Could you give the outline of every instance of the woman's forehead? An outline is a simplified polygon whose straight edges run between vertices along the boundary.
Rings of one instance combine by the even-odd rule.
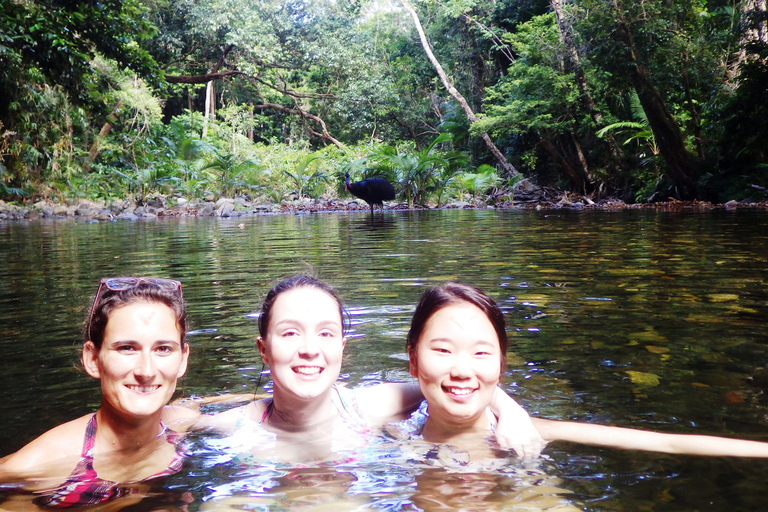
[[[314,317],[321,316],[331,319],[341,321],[340,305],[333,296],[322,290],[310,287],[301,287],[284,292],[277,297],[272,308],[272,314],[273,318],[288,316]]]

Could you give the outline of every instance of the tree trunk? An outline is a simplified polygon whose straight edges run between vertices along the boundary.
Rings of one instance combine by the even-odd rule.
[[[215,107],[214,80],[235,72],[226,72],[219,75],[218,71],[225,62],[226,57],[235,46],[230,43],[224,50],[216,63],[208,75],[203,75],[206,79],[206,91],[204,115],[204,121],[202,135],[203,140],[207,135],[209,122],[213,121],[215,117]],[[172,78],[180,79],[189,77],[165,77],[170,83],[198,83],[196,82],[190,82],[182,80],[172,80]],[[208,78],[213,76],[217,78]]]
[[[215,100],[215,96],[213,86],[214,81],[209,81],[206,85],[206,90],[204,107],[204,114],[202,134],[201,138],[204,139],[207,137],[209,122],[213,120],[213,115]]]
[[[586,179],[582,184],[582,192],[585,196],[588,192],[587,187],[587,183],[592,183],[594,180],[589,170],[588,163],[581,144],[577,135],[573,129],[570,133],[576,152],[580,164],[584,175]]]
[[[602,115],[597,108],[596,103],[591,93],[583,68],[580,63],[580,58],[572,37],[572,26],[566,18],[562,6],[562,0],[551,0],[551,5],[557,20],[561,40],[572,63],[576,82],[588,112],[595,126],[600,126],[603,124]],[[612,133],[608,133],[606,139],[612,164],[615,169],[619,169],[621,160],[621,152]],[[587,178],[591,183],[593,179],[586,168]]]
[[[439,62],[434,55],[431,49],[418,16],[416,12],[407,0],[400,0],[405,9],[409,12],[413,20],[425,53],[435,69],[446,89],[462,108],[470,123],[475,123],[478,119],[466,100],[453,85]],[[505,174],[510,177],[520,174],[517,170],[506,158],[493,142],[487,133],[483,133],[481,137],[491,152],[499,162]]]
[[[732,83],[734,88],[738,87],[737,79],[741,71],[742,64],[750,58],[755,58],[754,54],[748,55],[746,49],[750,44],[759,43],[768,44],[768,19],[765,12],[768,8],[766,0],[743,0],[740,4],[740,35],[739,48],[728,67],[728,76]]]
[[[703,162],[705,159],[705,154],[702,142],[701,119],[698,113],[689,81],[689,77],[687,69],[682,72],[682,80],[685,92],[686,102],[691,118],[691,122],[693,126],[695,144],[699,160]],[[685,62],[688,63],[688,55],[686,54]]]
[[[682,133],[677,123],[669,112],[663,99],[650,80],[648,71],[638,54],[630,28],[623,16],[624,9],[619,0],[613,0],[617,26],[617,33],[627,47],[630,64],[628,68],[633,86],[637,93],[641,104],[649,123],[659,150],[667,165],[670,177],[678,195],[682,199],[695,198],[696,184],[694,177],[699,173],[701,163],[695,156],[686,149]]]
[[[249,102],[249,118],[248,131],[248,135],[247,135],[251,142],[254,142],[254,107],[253,102]]]
[[[577,188],[584,190],[585,186],[584,179],[568,162],[557,150],[550,141],[546,139],[539,133],[539,142],[544,149],[555,160],[572,180]]]
[[[101,141],[111,132],[112,127],[112,123],[117,120],[115,113],[122,107],[122,102],[119,101],[108,116],[105,122],[102,126],[89,151],[89,155],[83,166],[85,171],[89,172],[92,166],[102,149]]]

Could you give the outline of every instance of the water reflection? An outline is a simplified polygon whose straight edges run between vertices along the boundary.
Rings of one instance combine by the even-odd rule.
[[[416,490],[411,499],[419,509],[428,511],[439,510],[489,511],[506,510],[567,511],[574,512],[581,510],[571,504],[566,496],[568,492],[554,486],[547,478],[533,477],[534,481],[523,481],[519,478],[511,478],[506,475],[488,472],[480,473],[454,473],[444,469],[430,468],[415,477]]]
[[[252,483],[244,489],[222,497],[216,497],[206,501],[199,510],[262,510],[266,511],[281,510],[332,510],[336,511],[353,510],[367,504],[368,500],[364,496],[347,493],[351,486],[357,481],[357,477],[350,472],[329,468],[320,467],[316,468],[296,468],[284,471],[270,482],[268,487]]]
[[[189,512],[189,506],[194,500],[192,493],[187,491],[183,492],[173,492],[156,484],[152,485],[146,484],[137,484],[126,487],[127,494],[119,498],[97,505],[86,507],[80,507],[76,509],[91,512],[115,512],[119,511],[126,512],[134,511],[149,512]],[[11,512],[37,512],[53,509],[38,506],[33,503],[33,495],[25,493],[10,494],[4,497],[0,492],[0,510]]]
[[[768,218],[761,212],[662,213],[638,211],[553,214],[529,211],[396,211],[370,219],[369,213],[265,216],[236,219],[161,219],[151,222],[86,224],[71,220],[0,225],[0,358],[0,417],[14,419],[0,422],[0,455],[14,450],[51,427],[97,408],[98,388],[75,369],[82,321],[98,278],[108,275],[153,274],[182,280],[195,335],[191,337],[192,363],[180,388],[185,395],[254,391],[261,363],[255,346],[256,322],[253,316],[263,296],[277,278],[309,267],[337,287],[351,309],[353,323],[342,371],[348,385],[409,378],[403,352],[410,316],[424,286],[450,279],[462,280],[487,290],[505,310],[511,331],[510,364],[503,384],[532,412],[553,419],[575,419],[674,431],[729,434],[768,440],[768,422],[765,415],[768,349]],[[677,510],[703,507],[686,482],[699,483],[711,495],[724,494],[754,510],[768,507],[757,463],[735,462],[735,470],[714,461],[679,459],[570,447],[567,451],[551,448],[555,462],[547,469],[581,500],[597,500],[599,510]],[[368,466],[366,480],[349,467],[357,479],[345,494],[385,509],[410,497],[414,476]],[[215,471],[208,476],[180,475],[171,484],[192,491],[198,508]],[[387,474],[398,484],[375,484],[391,490],[380,495],[368,482]],[[730,470],[742,477],[740,485],[723,476]],[[727,510],[725,501],[716,499],[710,510]],[[665,499],[647,500],[637,489]]]

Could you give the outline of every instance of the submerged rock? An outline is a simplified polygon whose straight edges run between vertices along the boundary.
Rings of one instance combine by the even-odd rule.
[[[216,210],[216,216],[221,217],[228,217],[233,216],[234,210],[234,202],[223,202]]]
[[[117,219],[122,220],[136,220],[139,218],[134,212],[127,210],[126,210],[117,215]]]

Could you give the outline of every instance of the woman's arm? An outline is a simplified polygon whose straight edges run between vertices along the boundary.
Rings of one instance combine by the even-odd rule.
[[[204,414],[200,412],[200,406],[214,404],[230,404],[234,405],[270,397],[271,395],[263,394],[259,395],[251,394],[228,394],[205,397],[197,397],[177,399],[163,409],[162,420],[168,427],[178,432],[206,430],[214,430],[223,433],[233,431],[238,415],[235,408],[216,414]]]
[[[383,424],[389,422],[415,410],[423,399],[423,395],[417,383],[387,383],[370,386],[359,387],[353,389],[359,412],[371,423]],[[536,458],[547,444],[538,433],[526,411],[498,387],[491,402],[490,408],[498,418],[496,437],[501,447],[514,449],[520,458]]]
[[[372,423],[383,424],[403,416],[416,409],[423,399],[423,395],[417,383],[384,383],[375,385],[359,387],[353,389],[359,413]]]
[[[37,483],[45,481],[48,485],[64,481],[74,468],[79,460],[87,421],[91,418],[90,414],[58,426],[46,432],[23,447],[18,451],[0,459],[0,483],[22,482],[25,487],[35,487]]]
[[[498,422],[496,428],[496,440],[502,448],[514,450],[520,459],[533,459],[539,457],[547,443],[542,437],[526,411],[513,399],[501,389],[497,387],[495,391],[489,406],[493,413],[497,416]]]
[[[673,434],[576,422],[558,421],[533,418],[533,424],[546,441],[563,441],[625,449],[629,449],[678,454],[747,457],[768,457],[768,443],[748,440],[699,435]]]

